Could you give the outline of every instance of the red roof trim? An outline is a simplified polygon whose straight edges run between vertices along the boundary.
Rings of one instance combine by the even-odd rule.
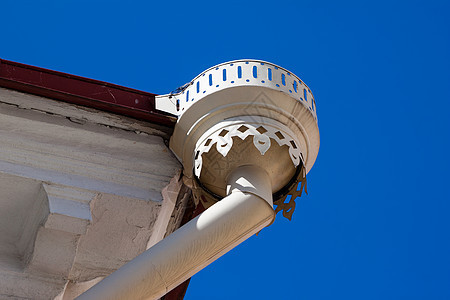
[[[175,125],[175,119],[168,115],[155,109],[155,94],[145,92],[113,84],[64,73],[0,59],[0,87],[3,87],[58,100],[114,113],[171,127]]]

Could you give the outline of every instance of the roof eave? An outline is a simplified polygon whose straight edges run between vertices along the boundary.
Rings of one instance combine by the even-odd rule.
[[[40,96],[117,114],[166,126],[173,127],[176,121],[175,117],[155,109],[155,94],[141,91],[105,82],[37,67],[0,59],[0,87],[2,87]]]

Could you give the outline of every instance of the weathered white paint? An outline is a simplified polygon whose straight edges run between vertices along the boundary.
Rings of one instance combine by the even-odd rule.
[[[152,236],[150,238],[147,244],[147,249],[148,249],[158,242],[163,239],[166,233],[166,230],[170,221],[170,218],[174,209],[177,199],[182,183],[180,176],[181,172],[174,177],[173,177],[169,184],[162,191],[162,196],[164,200],[161,208],[156,220]]]
[[[104,277],[145,250],[150,239],[159,240],[165,232],[174,206],[174,196],[162,197],[161,192],[173,178],[179,179],[180,166],[165,144],[163,138],[169,137],[170,129],[64,103],[0,88],[0,297],[43,299],[70,299],[82,292],[100,278]]]
[[[6,104],[27,110],[31,110],[70,119],[72,122],[81,124],[92,123],[133,132],[143,135],[147,134],[159,136],[166,138],[170,137],[171,131],[169,128],[130,118],[100,111],[85,107],[71,104],[46,98],[27,94],[3,88],[0,87],[0,103]]]
[[[261,168],[254,166],[247,166],[236,169],[230,177],[228,184],[229,195],[186,224],[154,246],[140,255],[106,278],[76,299],[84,300],[156,299],[162,296],[236,246],[271,223],[274,219],[274,211],[272,207],[272,190],[268,174]]]

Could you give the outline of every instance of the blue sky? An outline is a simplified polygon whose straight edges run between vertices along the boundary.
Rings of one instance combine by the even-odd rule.
[[[6,59],[114,83],[154,93],[166,93],[190,80],[205,69],[221,62],[243,58],[262,59],[281,65],[302,78],[312,90],[316,100],[321,136],[321,146],[316,164],[308,175],[308,195],[299,201],[291,223],[280,216],[273,225],[247,241],[193,277],[184,299],[450,299],[450,175],[449,145],[450,141],[450,1],[251,1],[247,2],[107,1],[20,1],[4,0],[1,5],[0,58]]]

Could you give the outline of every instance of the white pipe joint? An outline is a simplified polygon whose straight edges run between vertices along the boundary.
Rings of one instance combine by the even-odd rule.
[[[228,195],[220,201],[164,239],[125,265],[77,298],[83,300],[90,299],[102,300],[121,299],[158,299],[233,248],[274,221],[275,215],[272,205],[272,190],[268,174],[262,169],[256,166],[242,166],[233,171],[228,178],[227,187]]]
[[[259,167],[252,165],[247,165],[236,168],[228,177],[227,180],[227,196],[234,192],[239,192],[252,194],[264,200],[273,208],[272,190],[270,178],[266,171]]]

